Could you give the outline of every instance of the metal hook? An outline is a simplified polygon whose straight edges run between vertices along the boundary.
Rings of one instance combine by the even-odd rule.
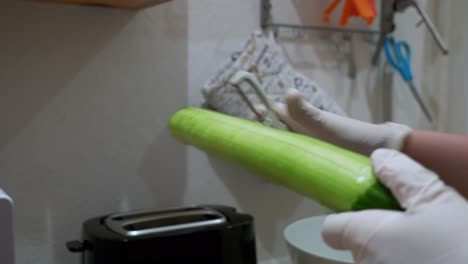
[[[413,6],[421,17],[422,18],[422,22],[424,22],[429,30],[430,33],[444,55],[448,55],[449,51],[446,44],[439,33],[437,29],[431,20],[428,14],[424,8],[418,0],[397,0],[395,3],[395,10],[401,12],[403,12],[407,7],[412,6]]]

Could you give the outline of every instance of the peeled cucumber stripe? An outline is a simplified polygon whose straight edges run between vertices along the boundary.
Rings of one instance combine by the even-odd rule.
[[[208,110],[196,108],[185,108],[175,113],[170,120],[169,124],[172,135],[184,144],[192,145],[209,154],[232,162],[301,194],[316,200],[323,205],[335,211],[350,211],[374,208],[389,209],[400,209],[399,205],[388,190],[380,184],[372,171],[370,159],[364,156],[313,138],[290,132],[272,128],[247,120],[234,117]]]

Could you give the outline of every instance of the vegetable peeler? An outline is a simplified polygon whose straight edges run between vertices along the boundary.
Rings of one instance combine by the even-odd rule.
[[[283,130],[288,130],[285,124],[281,122],[273,108],[273,102],[264,94],[262,86],[256,77],[252,74],[248,72],[244,71],[238,71],[229,78],[228,83],[234,86],[248,106],[261,122],[263,124],[267,126]],[[264,104],[267,110],[266,116],[261,115],[257,110],[254,105],[243,91],[239,85],[244,81],[248,83],[258,97],[260,101]]]

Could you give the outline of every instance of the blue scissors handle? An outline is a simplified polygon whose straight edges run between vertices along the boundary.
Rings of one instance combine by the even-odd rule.
[[[386,37],[384,44],[384,50],[388,61],[395,69],[399,71],[403,79],[408,82],[412,81],[413,77],[411,69],[411,49],[408,43],[404,41],[400,41],[396,42],[393,37]]]

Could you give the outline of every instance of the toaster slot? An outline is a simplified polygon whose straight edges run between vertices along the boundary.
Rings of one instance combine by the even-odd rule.
[[[154,235],[183,230],[203,228],[211,226],[225,223],[226,219],[224,215],[217,211],[205,208],[188,208],[183,209],[174,209],[163,211],[153,212],[155,211],[146,211],[128,214],[122,214],[110,216],[105,220],[106,225],[112,230],[125,236],[134,237],[139,236]]]
[[[195,207],[189,207],[187,208],[174,208],[168,209],[161,211],[138,211],[131,213],[122,213],[109,216],[109,218],[113,220],[120,221],[138,218],[146,217],[150,216],[163,215],[171,213],[177,213],[188,212],[186,213],[195,212],[199,212],[199,211],[204,209],[205,208]]]

